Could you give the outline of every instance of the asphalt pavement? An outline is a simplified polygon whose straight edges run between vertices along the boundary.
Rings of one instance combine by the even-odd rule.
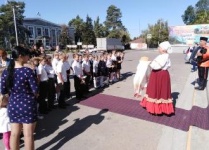
[[[133,79],[139,59],[143,56],[148,56],[151,60],[159,54],[155,50],[149,51],[126,50],[125,53],[125,59],[122,65],[122,80],[111,85],[103,89],[96,90],[92,89],[92,92],[89,94],[87,99],[77,104],[74,96],[67,101],[70,105],[66,110],[56,109],[49,113],[43,120],[39,120],[38,123],[35,134],[35,146],[37,150],[46,150],[50,149],[55,150],[114,150],[118,149],[123,150],[208,150],[209,131],[208,112],[208,87],[203,91],[196,91],[193,86],[196,86],[197,72],[190,72],[191,68],[190,64],[185,64],[183,53],[175,53],[170,54],[172,66],[169,70],[171,78],[172,92],[172,96],[175,104],[176,112],[175,116],[168,117],[162,116],[149,116],[149,114],[142,110],[138,104],[140,100],[133,97]],[[73,80],[71,80],[71,92],[74,94]],[[2,140],[0,142],[0,149],[3,149]],[[25,149],[23,143],[21,145],[21,149]],[[181,128],[180,124],[185,126],[187,128]],[[174,119],[179,116],[179,120]]]

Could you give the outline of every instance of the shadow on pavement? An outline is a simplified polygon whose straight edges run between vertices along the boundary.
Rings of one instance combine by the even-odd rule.
[[[180,93],[178,92],[172,92],[171,95],[173,99],[173,103],[174,107],[176,106],[176,102]]]
[[[134,74],[133,72],[128,72],[120,74],[122,75],[121,81],[126,79]]]
[[[58,108],[49,113],[48,115],[44,116],[44,119],[42,120],[38,120],[37,126],[35,132],[35,140],[41,139],[48,136],[52,134],[63,124],[67,123],[67,120],[62,120],[71,114],[72,112],[76,111],[81,108],[74,106],[69,106],[65,109],[58,109]]]
[[[89,92],[91,93],[83,94],[87,97],[86,98],[79,100],[76,99],[75,94],[72,94],[74,97],[66,101],[67,103],[71,105],[75,105],[75,104],[79,103],[79,102],[89,98],[103,92],[105,90],[103,89],[107,87],[106,85],[104,88],[94,89],[94,88]]]
[[[38,150],[42,150],[49,149],[49,147],[50,146],[56,143],[57,144],[50,148],[52,150],[57,150],[61,148],[64,144],[73,138],[77,136],[86,130],[93,124],[99,124],[103,121],[105,117],[101,114],[108,112],[108,109],[104,109],[100,111],[97,114],[88,116],[82,119],[77,118],[77,119],[73,120],[75,121],[74,124],[73,124],[59,133],[58,134],[58,135],[51,140],[47,142],[38,148],[36,149]]]

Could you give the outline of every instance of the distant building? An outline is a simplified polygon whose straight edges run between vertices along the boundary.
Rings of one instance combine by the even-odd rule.
[[[24,18],[23,22],[23,26],[28,29],[32,36],[28,37],[28,41],[30,44],[34,44],[38,42],[40,42],[44,44],[44,46],[54,46],[59,45],[59,39],[61,32],[61,25],[56,24],[46,20],[39,18]],[[75,38],[74,39],[74,34],[75,30],[74,27],[69,27],[69,33],[68,33],[73,42],[74,42]]]
[[[147,45],[144,41],[144,39],[140,38],[137,39],[130,42],[130,48],[133,49],[147,49]]]

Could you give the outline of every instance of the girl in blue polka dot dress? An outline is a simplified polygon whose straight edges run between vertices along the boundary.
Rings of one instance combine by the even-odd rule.
[[[34,72],[29,68],[23,65],[28,62],[30,51],[18,45],[12,52],[12,58],[8,67],[3,73],[1,79],[1,86],[2,94],[9,94],[8,113],[10,121],[11,126],[11,130],[10,145],[11,149],[19,149],[20,135],[23,127],[24,140],[25,142],[25,149],[30,150],[34,149],[34,139],[33,135],[37,120],[37,104],[36,100],[38,89],[37,83]]]

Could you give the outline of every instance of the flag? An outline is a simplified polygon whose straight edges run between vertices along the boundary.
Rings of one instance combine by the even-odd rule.
[[[40,11],[39,13],[38,11],[37,16],[41,16]]]

